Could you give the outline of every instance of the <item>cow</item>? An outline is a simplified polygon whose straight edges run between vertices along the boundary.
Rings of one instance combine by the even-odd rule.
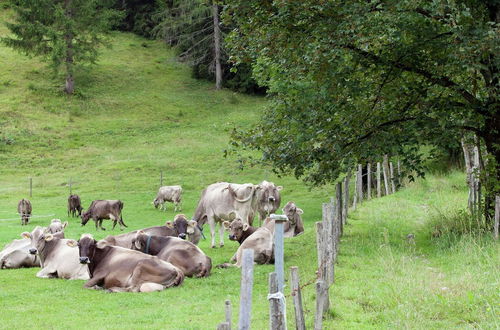
[[[166,206],[166,202],[170,202],[174,203],[174,212],[181,211],[181,203],[182,187],[178,185],[172,186],[164,186],[160,187],[156,197],[153,202],[154,207],[165,211],[167,210]]]
[[[71,241],[67,244],[74,248],[78,246],[79,258],[81,264],[88,265],[90,276],[90,280],[84,284],[84,288],[93,289],[106,289],[111,292],[143,292],[160,291],[166,288],[180,285],[184,279],[184,273],[179,269],[168,262],[162,260],[155,256],[148,255],[141,252],[125,248],[109,245],[103,241],[98,242],[89,234],[83,234],[79,241]]]
[[[60,219],[52,219],[50,224],[47,229],[51,234],[54,234],[58,232],[63,232],[66,227],[68,224],[68,222],[66,220],[63,224]]]
[[[78,217],[81,217],[82,211],[83,209],[81,205],[81,200],[79,196],[75,194],[71,194],[68,198],[68,218],[71,214],[72,217],[76,217],[76,213],[78,213]]]
[[[0,253],[0,269],[11,269],[35,267],[40,267],[40,259],[35,255],[30,254],[29,250],[31,247],[31,240],[24,238],[22,239],[16,239],[7,245],[5,247]]]
[[[236,252],[231,259],[230,262],[237,262],[234,264],[230,263],[226,263],[216,266],[220,268],[237,267],[241,267],[243,249],[250,249],[254,250],[254,263],[261,264],[274,263],[274,221],[267,217],[262,227],[257,228],[254,232],[243,241]],[[239,218],[234,221],[243,222]]]
[[[31,240],[31,247],[29,251],[32,255],[38,254],[42,268],[36,275],[38,278],[60,278],[72,280],[77,279],[81,279],[85,280],[89,279],[88,269],[87,265],[83,265],[79,263],[78,251],[68,246],[68,242],[72,240],[58,238],[60,233],[50,234],[47,230],[37,230],[32,234],[25,231],[22,236]]]
[[[249,225],[250,224],[244,223],[240,219],[236,219],[231,222],[227,221],[223,221],[224,228],[229,231],[229,239],[233,241],[237,241],[241,245],[243,242],[245,240],[257,230],[257,228]]]
[[[201,237],[201,232],[194,220],[187,220],[186,216],[182,214],[175,216],[173,223],[172,221],[167,221],[164,226],[155,226],[142,229],[146,234],[160,236],[170,236],[179,237],[185,239],[187,238],[190,242],[196,245],[198,244]],[[133,239],[139,230],[134,231],[114,236],[109,235],[104,240],[110,245],[118,246],[122,247],[129,248]]]
[[[99,227],[103,230],[105,229],[102,225],[102,221],[105,219],[110,219],[113,221],[113,225],[112,230],[114,230],[117,222],[120,224],[120,230],[123,230],[123,227],[128,227],[124,224],[122,216],[123,202],[119,200],[94,200],[89,207],[86,212],[81,215],[81,225],[83,226],[87,223],[89,219],[94,219],[97,231]]]
[[[285,215],[287,216],[288,220],[285,224],[284,229],[284,237],[292,237],[300,235],[304,232],[304,227],[302,219],[300,214],[303,214],[303,210],[297,207],[293,201],[289,201],[282,210]]]
[[[215,249],[215,231],[217,223],[219,223],[220,247],[224,246],[223,236],[224,234],[224,228],[222,224],[223,220],[231,221],[237,218],[241,219],[246,223],[252,224],[255,211],[254,203],[256,186],[250,183],[244,184],[237,184],[225,182],[218,182],[210,185],[203,190],[193,218],[201,228],[207,221],[210,227],[211,239],[211,247]]]
[[[27,199],[22,198],[18,203],[17,209],[18,213],[21,217],[21,224],[26,226],[29,222],[30,218],[32,214],[32,206],[31,202]]]
[[[209,277],[212,265],[210,258],[204,254],[202,250],[192,243],[176,237],[166,237],[146,234],[143,230],[136,233],[131,245],[131,248],[157,257],[172,264],[182,270],[185,276],[190,277]]]

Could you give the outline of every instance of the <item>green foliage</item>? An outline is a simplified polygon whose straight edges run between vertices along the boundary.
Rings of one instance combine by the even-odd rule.
[[[386,153],[402,156],[405,167],[423,175],[424,158],[421,152],[422,144],[438,148],[455,144],[466,131],[472,131],[481,138],[487,150],[496,160],[500,160],[500,121],[499,94],[500,60],[499,5],[494,1],[348,1],[289,1],[229,0],[225,10],[224,23],[235,27],[226,40],[234,63],[252,63],[254,74],[259,84],[267,86],[273,97],[267,111],[258,126],[250,130],[235,130],[232,137],[233,147],[238,150],[247,148],[260,151],[263,157],[252,161],[272,163],[279,173],[292,173],[315,184],[333,181],[355,162],[369,160]],[[500,181],[500,168],[498,165],[489,175],[490,180]]]

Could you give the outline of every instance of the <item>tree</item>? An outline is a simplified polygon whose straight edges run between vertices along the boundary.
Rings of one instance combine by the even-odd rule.
[[[14,36],[1,39],[5,44],[29,56],[39,56],[50,63],[54,70],[58,71],[62,66],[66,77],[65,91],[70,95],[74,90],[74,66],[81,63],[95,63],[98,55],[98,47],[107,43],[102,34],[108,31],[120,16],[120,12],[108,8],[102,1],[92,0],[17,0],[14,9],[17,15],[14,22],[6,24]]]
[[[262,158],[255,161],[272,163],[278,173],[292,172],[315,185],[333,181],[354,163],[386,153],[401,156],[407,168],[424,174],[422,144],[436,148],[458,140],[469,131],[478,136],[488,155],[486,193],[487,199],[500,192],[500,105],[499,101],[500,47],[500,5],[499,1],[459,0],[342,1],[338,0],[322,1],[312,0],[290,1],[229,0],[224,15],[223,23],[237,26],[226,40],[234,63],[252,63],[254,75],[259,84],[268,86],[272,96],[270,105],[259,125],[249,130],[234,129],[231,145],[237,150],[253,148],[262,152]]]

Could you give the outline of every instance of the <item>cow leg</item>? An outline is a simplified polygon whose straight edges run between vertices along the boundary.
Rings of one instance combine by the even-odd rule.
[[[214,220],[213,217],[209,220],[208,219],[210,229],[211,237],[211,248],[215,248],[215,218]]]
[[[117,220],[115,219],[114,218],[113,223],[112,229],[113,231],[117,223]]]
[[[100,219],[99,222],[99,226],[103,231],[107,230],[102,226],[103,220],[104,219]]]
[[[106,277],[102,276],[98,277],[94,276],[94,277],[90,279],[84,284],[84,288],[97,290],[101,290],[103,289],[102,285],[104,284],[104,278]]]
[[[224,225],[223,227],[222,222],[220,222],[219,225],[220,244],[220,247],[223,247],[224,245]]]
[[[50,268],[42,268],[36,275],[37,277],[42,278],[57,278],[57,271],[49,269]]]

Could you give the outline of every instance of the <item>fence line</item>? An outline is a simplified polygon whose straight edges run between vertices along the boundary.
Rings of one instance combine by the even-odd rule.
[[[56,215],[54,214],[50,214],[48,215],[34,215],[30,216],[30,219],[35,218],[41,218],[52,217]],[[4,219],[0,219],[0,221],[7,221],[16,220],[20,220],[20,217],[16,217],[18,218]]]

